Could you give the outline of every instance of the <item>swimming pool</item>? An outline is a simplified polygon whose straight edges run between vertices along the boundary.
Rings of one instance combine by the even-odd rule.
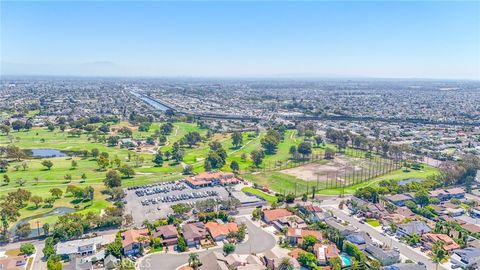
[[[341,254],[340,257],[342,261],[342,266],[346,266],[344,267],[350,266],[352,265],[351,261],[350,256],[349,256],[346,254]]]

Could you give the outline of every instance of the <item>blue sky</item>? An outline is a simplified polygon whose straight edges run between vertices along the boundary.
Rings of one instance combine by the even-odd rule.
[[[180,2],[53,2],[1,2],[1,48],[2,74],[174,76],[332,76],[446,78],[480,79],[480,2]]]

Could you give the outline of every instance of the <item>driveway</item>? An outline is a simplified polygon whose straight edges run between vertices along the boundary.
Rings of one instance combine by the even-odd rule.
[[[327,206],[326,209],[333,211],[334,215],[338,217],[343,220],[347,221],[354,226],[360,230],[368,233],[372,237],[382,242],[398,248],[401,254],[410,259],[416,262],[423,262],[427,267],[427,269],[437,269],[436,264],[431,261],[426,255],[420,254],[413,250],[408,246],[400,242],[396,239],[392,237],[387,237],[380,234],[381,233],[369,225],[365,224],[361,224],[358,220],[333,207]],[[438,269],[446,269],[442,265],[438,265]]]
[[[248,232],[248,240],[245,242],[237,245],[234,253],[239,254],[261,253],[272,248],[276,245],[276,240],[272,235],[255,225],[249,220],[247,218],[241,217],[236,220],[246,224]],[[186,263],[187,263],[189,254],[188,253],[182,254],[160,253],[156,253],[145,257],[139,261],[138,267],[143,270],[154,269],[158,269],[173,270]],[[213,251],[223,251],[218,247],[216,247],[211,249],[199,252],[197,254],[201,257]]]

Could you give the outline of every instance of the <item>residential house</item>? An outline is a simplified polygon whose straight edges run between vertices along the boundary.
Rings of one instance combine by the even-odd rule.
[[[356,231],[356,228],[349,224],[348,225],[344,225],[338,222],[333,218],[330,218],[325,220],[325,223],[331,227],[337,229],[343,237]]]
[[[263,211],[264,216],[263,217],[264,221],[268,224],[270,224],[275,221],[281,218],[291,216],[294,214],[292,213],[286,209],[282,208],[278,208],[276,209],[267,210]]]
[[[64,242],[60,242],[55,245],[56,254],[61,256],[68,257],[79,256],[83,257],[93,255],[97,253],[102,247],[114,241],[114,238],[104,236],[95,237],[86,239],[81,239]]]
[[[322,233],[319,231],[314,230],[310,230],[294,228],[289,227],[287,231],[286,236],[287,239],[292,245],[301,244],[303,243],[303,238],[308,235],[310,235],[315,236],[318,241],[322,241]]]
[[[437,189],[429,192],[430,197],[437,198],[441,201],[445,201],[449,200],[453,198],[461,199],[465,197],[465,190],[462,188],[451,188],[449,189]]]
[[[118,269],[119,265],[119,259],[110,254],[104,259],[104,263],[105,269],[109,270]]]
[[[397,237],[408,236],[415,234],[420,236],[424,234],[424,233],[428,233],[432,231],[431,230],[427,225],[420,221],[412,221],[407,223],[398,225],[398,227],[396,233]]]
[[[444,202],[439,206],[441,207],[440,214],[451,216],[455,217],[463,215],[465,212],[464,208],[461,207],[461,206],[454,204],[450,202]]]
[[[480,226],[479,226],[475,224],[468,223],[461,225],[461,227],[468,231],[472,232],[473,233],[480,233]]]
[[[22,270],[26,269],[28,258],[28,256],[11,256],[7,257],[0,257],[0,269],[3,270]]]
[[[405,206],[405,203],[410,200],[414,200],[413,199],[409,194],[394,194],[396,195],[387,196],[386,199],[395,205],[399,207],[401,207]]]
[[[460,267],[464,269],[476,267],[480,266],[480,249],[478,249],[469,247],[467,248],[454,250],[452,255],[450,257],[450,262],[454,265],[460,266]]]
[[[177,228],[173,225],[163,225],[165,226],[161,226],[157,227],[153,233],[153,237],[158,238],[160,238],[161,243],[165,246],[167,246],[176,245],[178,241],[178,233]]]
[[[125,255],[135,255],[139,253],[142,247],[149,245],[150,240],[149,239],[149,233],[148,229],[131,229],[126,231],[121,234],[123,251]]]
[[[345,240],[357,246],[360,250],[364,250],[365,249],[367,245],[371,244],[372,242],[371,238],[368,236],[366,232],[361,231],[359,232],[354,232],[349,234],[345,236]]]
[[[312,204],[304,204],[299,207],[299,211],[309,220],[312,222],[315,222],[323,220],[325,218],[323,214],[323,212],[324,212],[322,208],[316,205]]]
[[[234,232],[238,232],[238,226],[237,224],[232,222],[224,224],[220,224],[216,222],[210,222],[212,221],[205,223],[205,226],[207,230],[215,241],[221,241],[226,239],[229,233]]]
[[[295,228],[302,229],[307,227],[308,226],[304,220],[299,217],[295,215],[291,215],[291,216],[282,217],[272,222],[273,226],[279,230],[281,231],[286,228]]]
[[[380,262],[382,266],[386,266],[394,264],[400,261],[400,252],[395,250],[389,249],[391,250],[384,250],[379,247],[376,246],[371,244],[368,244],[365,249],[366,254]]]
[[[430,250],[431,250],[434,244],[439,241],[443,241],[444,243],[443,249],[448,252],[450,252],[456,249],[459,249],[460,247],[451,237],[445,234],[426,233],[422,235],[422,245],[426,248]]]
[[[190,223],[184,224],[182,228],[183,230],[183,235],[186,241],[188,246],[192,246],[199,245],[201,240],[206,238],[206,229],[205,225],[201,222],[196,222],[194,223]]]
[[[214,251],[200,258],[202,265],[198,268],[201,270],[227,270],[231,269],[244,270],[265,270],[266,268],[263,264],[262,260],[256,256],[252,255],[246,255],[230,254],[226,256],[219,252]]]
[[[473,218],[480,218],[480,207],[478,206],[476,207],[474,207],[470,209],[470,216]]]
[[[264,252],[262,258],[265,265],[268,269],[277,270],[283,258],[289,258],[290,262],[292,263],[294,267],[293,269],[296,270],[300,270],[300,266],[297,260],[294,259],[287,254],[278,247],[275,247],[272,249]]]
[[[314,251],[315,256],[316,254],[317,259],[321,265],[326,265],[329,261],[331,259],[340,255],[340,252],[335,244],[331,243],[327,245],[323,245],[319,243],[318,243],[313,246]]]

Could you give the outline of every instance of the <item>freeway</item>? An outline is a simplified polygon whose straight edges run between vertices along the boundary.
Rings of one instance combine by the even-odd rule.
[[[391,243],[392,246],[398,248],[401,254],[414,261],[424,263],[427,267],[427,269],[443,269],[446,270],[446,268],[441,265],[438,265],[438,268],[436,268],[436,264],[433,262],[425,255],[420,254],[413,250],[408,246],[400,242],[392,237],[383,236],[376,230],[372,227],[366,224],[361,223],[353,217],[351,217],[338,209],[330,206],[326,206],[327,209],[333,211],[334,215],[348,222],[352,225],[359,229],[368,233],[372,237],[384,243]]]
[[[243,254],[260,253],[273,248],[276,243],[275,237],[254,224],[247,218],[242,217],[237,219],[238,221],[246,224],[248,233],[248,238],[246,242],[237,245],[234,253]],[[154,253],[143,258],[138,262],[139,269],[143,270],[158,269],[173,270],[184,264],[188,261],[189,254],[187,253],[174,254],[170,253]],[[216,250],[217,251],[222,252],[222,250],[217,247],[211,249],[198,252],[199,257],[202,257],[207,254]]]

